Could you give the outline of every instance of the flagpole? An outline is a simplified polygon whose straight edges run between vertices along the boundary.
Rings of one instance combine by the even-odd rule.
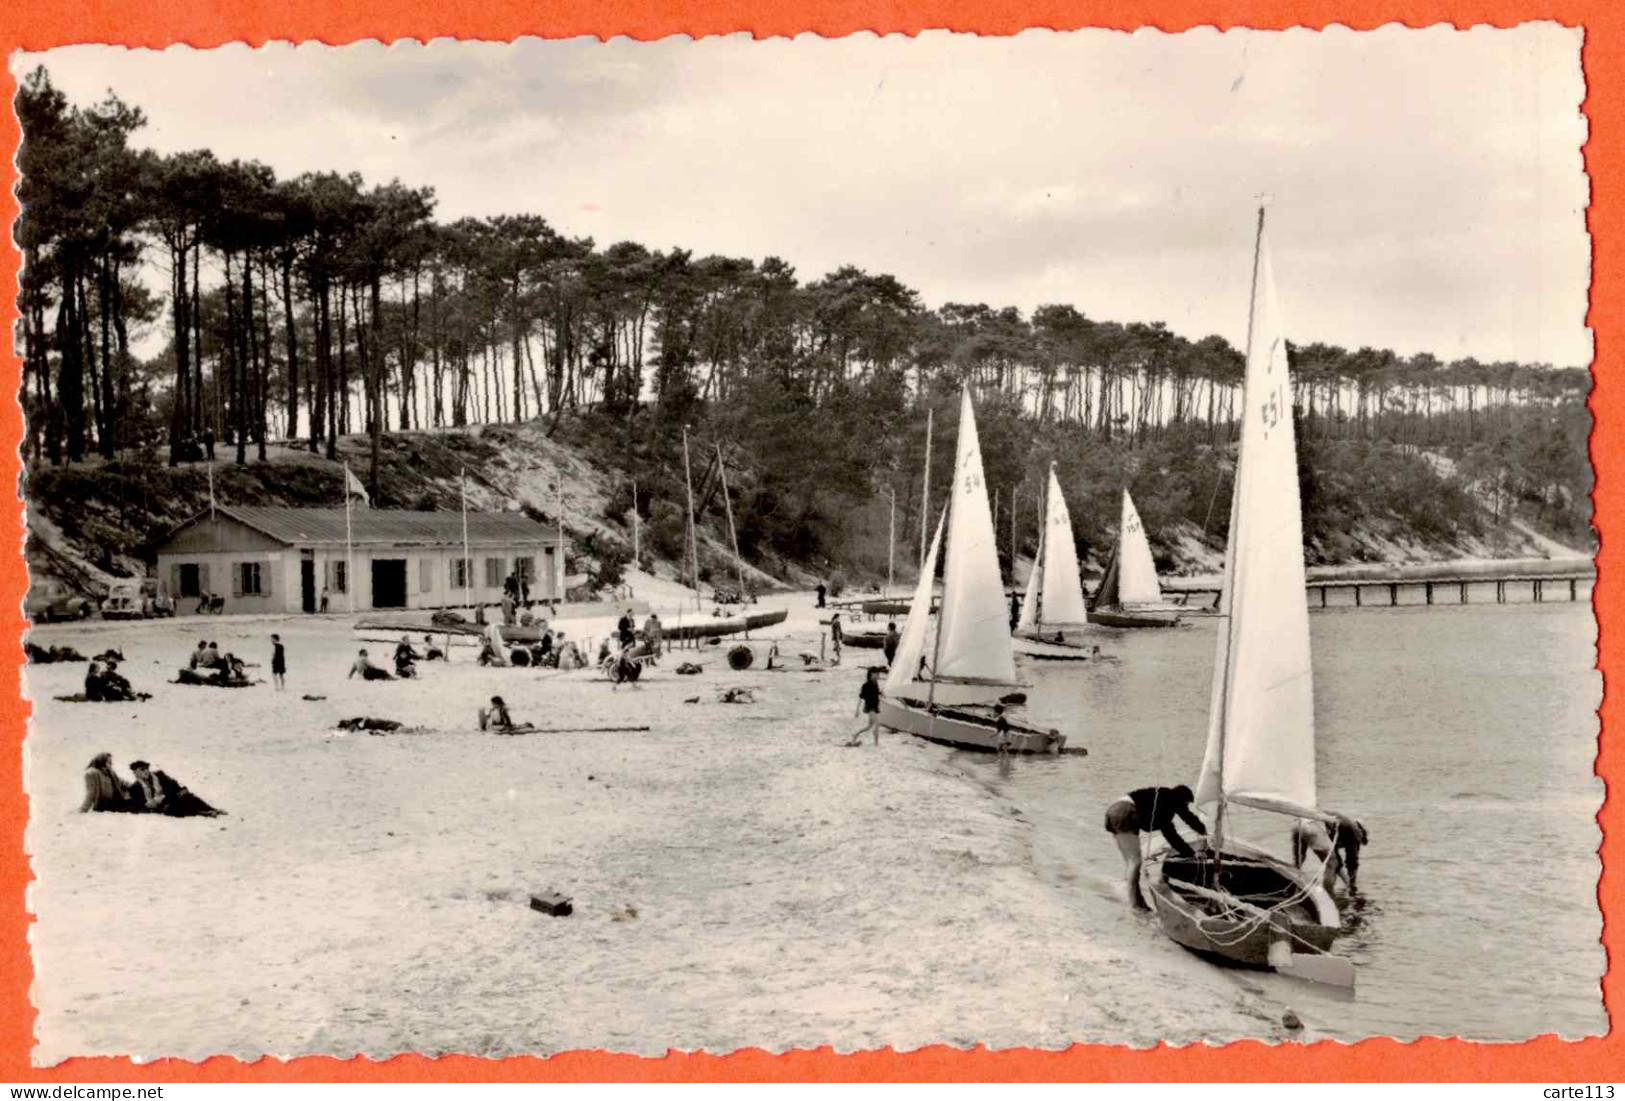
[[[692,574],[697,609],[701,608],[702,604],[700,596],[698,572],[697,535],[695,528],[694,507],[688,444],[688,426],[684,425],[682,433],[685,476],[685,485],[687,494],[690,548],[693,557]]]
[[[888,579],[885,597],[890,598],[890,591],[894,584],[895,564],[896,501],[895,496],[895,487],[888,487],[890,498],[890,512],[888,546]]]
[[[461,469],[460,489],[462,520],[462,529],[464,556],[463,569],[465,593],[468,597],[468,606],[473,607],[473,572],[468,533],[466,491],[466,466]]]
[[[351,474],[347,461],[344,465],[345,475],[346,546],[346,585],[347,605],[351,615],[354,611],[353,543],[351,518],[352,500],[350,489]]]

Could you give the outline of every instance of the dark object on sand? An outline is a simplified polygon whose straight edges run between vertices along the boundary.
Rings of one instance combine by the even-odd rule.
[[[180,669],[177,674],[177,679],[171,683],[186,685],[231,688],[242,688],[264,682],[251,681],[244,677],[231,677],[225,671],[217,670],[207,675],[202,675],[190,669]]]
[[[1000,697],[999,703],[1009,706],[1013,706],[1024,705],[1027,701],[1027,695],[1023,692],[1013,692]]]
[[[95,656],[94,660],[100,662],[114,661],[119,662],[124,662],[125,658],[121,650],[110,648]]]
[[[754,662],[754,651],[748,646],[740,644],[731,648],[728,653],[728,663],[731,669],[739,672],[750,668]]]
[[[573,907],[571,899],[556,892],[530,895],[530,907],[534,910],[553,916],[570,916],[573,912]]]
[[[722,703],[743,704],[756,703],[755,696],[751,689],[743,687],[734,687],[726,690],[719,694],[718,701]]]
[[[434,612],[431,616],[431,624],[438,626],[467,626],[469,621],[463,616],[455,612],[442,610]]]
[[[395,731],[401,729],[402,724],[396,721],[363,716],[340,720],[337,725],[338,729],[353,731]]]
[[[89,660],[72,647],[52,645],[46,649],[29,642],[25,642],[25,652],[28,662],[32,664],[46,664],[62,662],[83,662]]]
[[[328,698],[324,695],[306,694],[301,697],[304,701],[314,702],[324,701]]]
[[[675,671],[679,675],[696,675],[701,673],[703,669],[701,665],[691,662],[684,662],[677,667]]]
[[[151,699],[151,693],[135,693],[135,700],[123,699],[109,699],[91,700],[82,692],[69,695],[59,695],[54,697],[56,701],[78,703],[86,702],[117,703],[137,702]]]
[[[697,704],[701,701],[699,695],[694,697],[686,698],[683,702],[686,704]]]

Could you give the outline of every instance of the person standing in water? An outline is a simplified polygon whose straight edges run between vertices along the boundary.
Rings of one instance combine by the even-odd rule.
[[[1159,831],[1174,851],[1187,858],[1194,855],[1192,848],[1179,834],[1174,824],[1176,818],[1181,819],[1199,834],[1206,836],[1206,827],[1192,810],[1195,795],[1187,785],[1173,787],[1149,787],[1136,789],[1114,801],[1106,808],[1104,829],[1114,837],[1124,861],[1130,902],[1136,910],[1148,908],[1139,888],[1139,874],[1142,861],[1140,834]]]
[[[878,747],[880,690],[878,667],[870,667],[866,672],[865,680],[859,691],[859,703],[854,715],[861,714],[866,718],[866,724],[856,732],[846,744],[851,747],[860,746],[863,733],[868,732],[872,735],[874,745]]]
[[[1357,880],[1361,850],[1369,841],[1368,831],[1360,821],[1349,816],[1340,814],[1335,816],[1334,831],[1329,835],[1325,823],[1311,819],[1299,819],[1294,822],[1291,836],[1295,866],[1302,868],[1307,853],[1312,852],[1323,861],[1323,884],[1329,892],[1339,874],[1346,880],[1350,894],[1358,894]]]
[[[271,671],[274,685],[277,690],[285,689],[286,659],[284,646],[281,642],[278,634],[273,633],[271,640],[273,644],[273,653],[271,661]]]

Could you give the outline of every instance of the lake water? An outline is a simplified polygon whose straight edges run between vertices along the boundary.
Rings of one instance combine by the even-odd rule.
[[[1316,611],[1311,617],[1316,691],[1318,780],[1321,806],[1359,816],[1372,835],[1361,865],[1358,925],[1337,949],[1358,963],[1358,991],[1351,1001],[1322,988],[1269,974],[1235,971],[1234,981],[1270,1001],[1311,1009],[1316,1029],[1334,1037],[1453,1035],[1486,1040],[1518,1040],[1549,1032],[1573,1038],[1607,1031],[1599,984],[1606,965],[1596,893],[1603,784],[1593,773],[1601,694],[1592,611],[1583,594],[1580,603]],[[1125,952],[1181,953],[1146,920],[1126,917],[1120,858],[1101,823],[1104,805],[1132,787],[1194,782],[1204,749],[1216,620],[1199,618],[1178,631],[1100,632],[1103,648],[1120,660],[1095,666],[1027,663],[1031,719],[1061,728],[1089,749],[1089,758],[995,760],[984,755],[956,754],[961,764],[1013,801],[1033,823],[1033,865]],[[1284,818],[1239,810],[1242,832],[1287,853]],[[1191,969],[1213,966],[1187,953]]]

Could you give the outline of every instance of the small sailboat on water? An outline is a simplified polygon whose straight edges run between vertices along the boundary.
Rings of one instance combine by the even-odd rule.
[[[1137,510],[1126,488],[1122,496],[1122,508],[1117,540],[1102,581],[1089,606],[1087,616],[1089,623],[1117,627],[1167,627],[1176,625],[1182,610],[1163,602],[1149,543]]]
[[[1087,626],[1088,611],[1083,592],[1070,515],[1052,462],[1050,469],[1042,535],[1014,635],[1014,647],[1016,654],[1043,660],[1088,660],[1093,648],[1066,641],[1064,631]]]
[[[970,749],[997,750],[1003,742],[1016,753],[1061,753],[1067,739],[1057,731],[1040,729],[1005,717],[1003,731],[993,709],[1000,690],[1017,687],[1014,657],[969,387],[963,389],[953,491],[923,565],[906,624],[881,699],[880,724],[937,742]],[[935,635],[927,646],[936,568],[947,532],[943,591]]]
[[[1248,340],[1242,428],[1219,617],[1207,746],[1196,794],[1197,804],[1216,804],[1213,833],[1187,858],[1164,848],[1152,852],[1142,865],[1141,888],[1166,935],[1187,948],[1231,962],[1352,987],[1353,964],[1326,952],[1340,930],[1340,914],[1315,867],[1302,868],[1232,836],[1231,807],[1245,807],[1287,816],[1279,831],[1284,840],[1295,817],[1337,821],[1317,808],[1313,694],[1301,516],[1287,357],[1260,211]]]

